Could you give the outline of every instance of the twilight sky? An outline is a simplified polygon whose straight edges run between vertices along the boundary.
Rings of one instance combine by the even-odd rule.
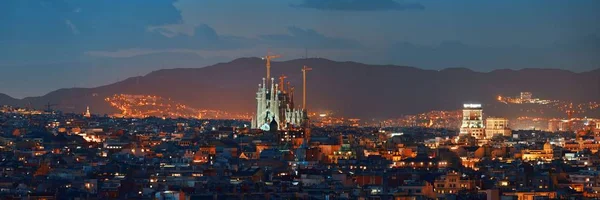
[[[479,71],[488,71],[505,68],[558,68],[581,72],[600,68],[600,1],[594,0],[565,1],[561,0],[512,0],[492,1],[470,0],[426,0],[422,1],[380,0],[127,0],[1,0],[0,8],[0,92],[16,97],[38,96],[60,88],[77,87],[95,87],[165,68],[200,67],[241,57],[262,56],[269,50],[284,56],[280,61],[304,57],[306,48],[309,57],[320,57],[342,61],[354,61],[372,64],[391,64],[413,66],[426,69],[441,69],[451,67],[464,67]]]

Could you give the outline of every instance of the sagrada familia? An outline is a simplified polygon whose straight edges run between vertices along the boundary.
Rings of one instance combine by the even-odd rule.
[[[262,78],[262,84],[258,84],[258,90],[256,94],[257,106],[256,115],[252,120],[252,124],[251,128],[256,129],[261,129],[265,131],[284,130],[289,130],[303,127],[308,120],[308,118],[304,101],[303,104],[303,108],[296,108],[294,102],[294,87],[290,87],[290,83],[288,81],[286,89],[284,81],[286,77],[281,75],[279,84],[275,83],[275,79],[270,77],[270,60],[280,56],[267,56],[263,58],[267,61],[267,78]],[[306,71],[311,69],[304,67],[302,71],[304,76],[304,92],[303,99],[305,102],[306,81]]]

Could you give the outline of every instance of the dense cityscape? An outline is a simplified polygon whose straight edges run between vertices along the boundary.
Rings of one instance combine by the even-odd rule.
[[[295,105],[294,89],[281,78],[279,84],[273,79],[263,78],[256,94],[256,113],[249,119],[217,119],[203,118],[206,114],[161,97],[141,95],[115,95],[105,101],[122,111],[120,115],[93,115],[89,107],[83,114],[70,114],[50,109],[40,110],[3,106],[0,118],[0,152],[2,171],[0,182],[0,196],[5,199],[223,199],[547,199],[561,198],[596,199],[600,188],[599,154],[600,120],[589,118],[573,118],[554,120],[520,117],[516,121],[523,124],[529,121],[544,125],[544,129],[510,129],[521,125],[509,122],[507,118],[485,116],[482,104],[465,103],[460,111],[436,111],[368,124],[352,118],[334,117],[329,113],[308,112],[306,98],[306,76],[310,68],[303,66],[302,106]],[[531,99],[531,93],[524,92],[517,98],[506,98],[505,103],[529,103],[550,104],[554,101]],[[270,77],[270,61],[274,56],[266,56],[267,77]]]

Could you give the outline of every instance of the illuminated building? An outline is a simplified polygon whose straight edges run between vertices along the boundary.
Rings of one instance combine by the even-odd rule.
[[[284,82],[285,76],[281,76],[279,85],[275,83],[275,79],[271,78],[269,83],[267,79],[263,78],[262,83],[258,85],[258,90],[256,94],[257,108],[255,116],[252,120],[252,128],[255,129],[270,130],[269,124],[273,121],[277,122],[280,130],[288,129],[292,127],[297,127],[301,126],[307,117],[305,110],[295,108],[294,103],[294,88],[289,86],[289,84],[287,89]],[[270,60],[267,58],[267,77],[270,77]]]
[[[470,190],[475,189],[477,185],[475,180],[467,178],[459,172],[448,172],[447,174],[440,177],[440,179],[435,180],[434,184],[435,192],[440,195],[449,194],[455,194],[462,190]]]
[[[548,119],[542,118],[533,117],[521,116],[522,117],[518,117],[515,119],[510,121],[510,127],[515,130],[544,130],[548,129],[549,121]]]
[[[502,118],[487,118],[486,121],[486,126],[485,130],[486,138],[491,138],[497,135],[504,136],[511,136],[511,131],[508,127],[508,119]]]
[[[271,79],[271,87],[267,88],[264,78],[263,80],[263,84],[259,84],[259,88],[256,96],[257,102],[257,110],[255,118],[252,121],[252,128],[257,129],[269,130],[269,123],[274,120],[279,124],[279,129],[286,129],[290,126],[300,126],[304,120],[305,113],[298,109],[294,109],[293,94],[288,94],[283,91],[274,89],[279,85],[274,83],[274,79]]]
[[[560,131],[560,128],[561,120],[556,119],[552,119],[548,121],[548,131],[551,132],[555,132]]]
[[[477,139],[484,139],[485,135],[484,133],[483,112],[481,104],[464,104],[462,123],[460,130],[460,135],[470,135]]]
[[[519,96],[514,97],[500,96],[497,97],[497,101],[508,104],[540,104],[544,105],[552,103],[556,103],[559,101],[553,100],[546,100],[537,98],[533,98],[533,96],[531,92],[521,92]]]
[[[193,158],[193,162],[196,163],[206,163],[212,161],[216,155],[216,147],[213,145],[209,145],[205,146],[201,146],[198,151],[194,154]]]
[[[596,186],[600,183],[600,179],[598,178],[600,174],[599,172],[589,170],[591,171],[580,171],[576,173],[570,174],[569,175],[569,180],[574,184],[583,185],[584,188],[591,188]]]
[[[597,120],[595,123],[595,127],[593,131],[596,136],[599,136],[600,134],[600,120]]]
[[[593,140],[594,139],[584,140],[580,138],[579,140],[566,142],[563,148],[572,151],[577,152],[582,151],[586,149],[592,152],[593,153],[600,151],[600,143]]]
[[[558,196],[556,191],[545,191],[539,192],[535,191],[531,191],[529,192],[516,192],[504,193],[503,196],[511,197],[515,197],[520,200],[522,199],[524,200],[543,199],[554,199]],[[514,199],[516,198],[511,198]]]
[[[358,127],[360,124],[360,119],[348,119],[349,123],[350,121],[350,126],[354,127]]]
[[[575,130],[573,126],[576,123],[575,120],[571,119],[565,119],[561,120],[552,120],[548,122],[548,127],[549,131],[556,132],[556,131],[565,132],[571,132]]]
[[[521,102],[530,102],[532,98],[532,93],[530,92],[521,92],[520,95]]]
[[[338,160],[343,160],[356,159],[357,154],[356,153],[351,147],[350,142],[350,138],[347,137],[349,136],[339,136],[340,138],[340,142],[341,146],[339,150],[338,151],[334,151],[333,154],[328,155],[328,158],[331,163],[338,163]]]
[[[552,145],[548,142],[547,141],[544,145],[542,150],[531,150],[527,149],[522,151],[522,159],[528,161],[544,160],[545,161],[552,161],[553,157],[554,157]]]
[[[392,167],[397,168],[404,168],[423,169],[443,169],[447,167],[449,163],[448,161],[444,161],[437,158],[432,158],[420,156],[418,157],[409,157],[397,162],[392,163]]]
[[[84,117],[90,118],[91,116],[90,110],[89,106],[87,106],[86,111],[84,115]]]

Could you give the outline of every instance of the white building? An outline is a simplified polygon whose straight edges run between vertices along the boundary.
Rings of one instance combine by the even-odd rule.
[[[483,116],[483,112],[481,104],[464,104],[463,112],[462,123],[460,130],[460,135],[470,135],[478,139],[485,139],[484,127]]]

